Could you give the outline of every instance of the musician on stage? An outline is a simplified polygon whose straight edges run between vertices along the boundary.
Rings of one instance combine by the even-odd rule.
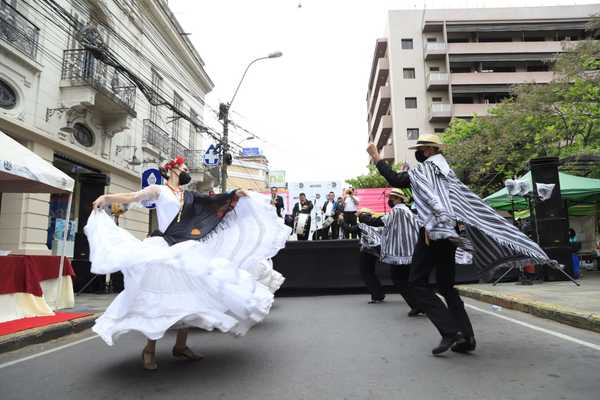
[[[277,188],[272,186],[271,191],[271,205],[276,209],[276,213],[279,218],[282,218],[282,212],[284,208],[284,201],[282,196],[278,194]]]
[[[313,203],[306,199],[306,195],[304,193],[300,193],[299,198],[299,202],[295,204],[292,213],[295,223],[297,236],[298,240],[308,240],[311,223],[311,219],[310,215],[312,211],[313,207]],[[298,223],[302,224],[302,228],[301,226],[299,230]],[[301,214],[307,215],[302,217]],[[302,233],[298,233],[300,230]]]
[[[327,200],[322,207],[323,217],[325,221],[324,225],[327,225],[319,231],[319,240],[325,240],[332,239],[334,240],[339,238],[339,228],[338,217],[341,212],[338,208],[338,204],[336,201],[334,192],[329,192],[327,196]]]

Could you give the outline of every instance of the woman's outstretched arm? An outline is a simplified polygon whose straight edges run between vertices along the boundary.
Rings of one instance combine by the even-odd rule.
[[[129,204],[134,202],[149,201],[157,200],[160,194],[160,188],[155,185],[150,185],[142,190],[135,192],[123,193],[107,194],[99,196],[93,203],[93,208],[101,208],[109,204],[116,203],[125,204]]]

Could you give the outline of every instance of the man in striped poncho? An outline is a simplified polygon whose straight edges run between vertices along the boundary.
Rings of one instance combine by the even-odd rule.
[[[442,336],[440,344],[431,351],[435,356],[451,349],[456,352],[469,352],[475,350],[476,344],[473,329],[463,303],[454,286],[456,244],[461,242],[456,226],[458,221],[464,223],[473,246],[475,261],[484,268],[493,266],[502,257],[510,256],[514,259],[533,259],[540,263],[550,262],[541,248],[501,217],[459,181],[441,153],[443,145],[437,135],[422,135],[417,142],[415,155],[420,164],[410,171],[394,172],[389,165],[382,161],[376,147],[371,143],[367,150],[373,159],[381,175],[394,187],[411,187],[417,211],[418,223],[420,227],[418,241],[414,251],[409,280],[413,283],[418,307],[425,312]],[[428,285],[428,277],[435,268],[437,288],[446,301],[446,306]]]

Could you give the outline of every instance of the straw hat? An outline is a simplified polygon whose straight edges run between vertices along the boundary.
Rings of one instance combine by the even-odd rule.
[[[371,209],[367,208],[361,208],[358,212],[358,214],[373,214],[373,211]]]
[[[435,147],[441,150],[445,146],[442,142],[439,136],[434,134],[423,134],[425,135],[420,135],[416,145],[408,147],[408,149],[416,149],[422,147]]]
[[[404,203],[408,203],[410,200],[409,196],[400,189],[396,188],[395,188],[391,190],[389,194],[390,197],[396,197],[401,199]]]

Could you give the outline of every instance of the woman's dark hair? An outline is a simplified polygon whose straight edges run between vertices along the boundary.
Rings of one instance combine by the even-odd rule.
[[[160,174],[163,178],[168,179],[169,179],[169,173],[167,169],[162,166],[159,167]]]

